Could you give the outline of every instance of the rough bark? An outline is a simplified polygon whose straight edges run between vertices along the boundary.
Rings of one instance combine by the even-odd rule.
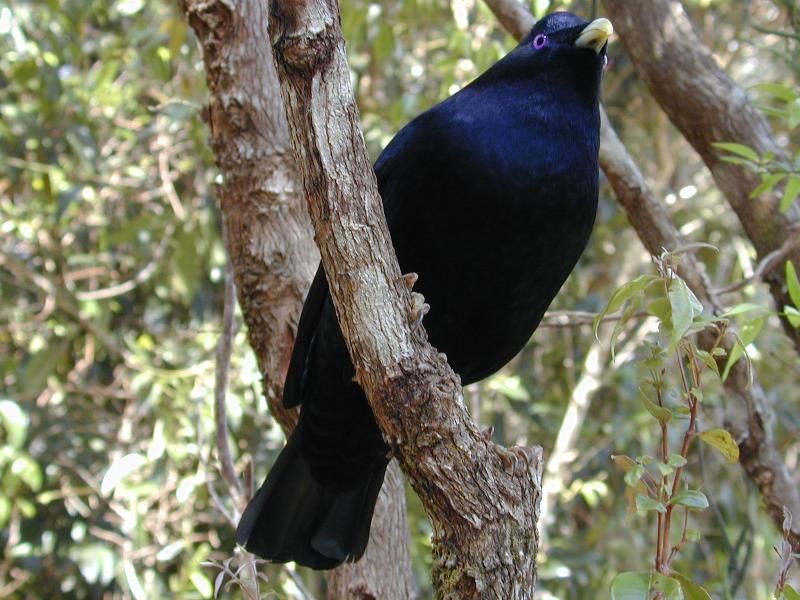
[[[745,361],[739,361],[732,369],[725,383],[726,391],[740,401],[737,405],[743,408],[743,418],[732,418],[728,425],[738,442],[740,453],[739,461],[747,475],[759,490],[766,509],[779,531],[782,527],[784,505],[794,514],[800,514],[800,492],[774,442],[769,425],[769,410],[764,392],[755,373],[750,372]],[[658,200],[638,167],[615,132],[604,110],[602,110],[601,127],[600,164],[614,191],[617,199],[646,249],[654,256],[660,255],[664,249],[673,250],[685,246],[686,242],[669,217],[663,205]],[[703,267],[692,254],[683,254],[678,269],[679,273],[706,308],[717,314],[722,311],[722,304],[715,294]],[[508,4],[519,5],[513,0],[484,0],[497,15],[522,14],[520,23],[510,27],[501,19],[503,26],[518,39],[528,31],[535,21],[530,13],[507,9]],[[701,347],[709,349],[716,339],[717,333],[710,330],[699,339]],[[800,522],[791,531],[791,541],[796,549],[800,541]],[[733,347],[734,340],[729,331],[720,345],[728,351]]]
[[[427,344],[423,328],[410,325],[411,300],[403,282],[389,236],[376,183],[366,151],[350,84],[337,6],[333,0],[273,3],[270,19],[270,33],[293,144],[338,318],[352,357],[358,382],[364,389],[385,438],[419,496],[434,526],[434,564],[432,579],[437,598],[531,598],[535,581],[535,558],[538,541],[535,523],[538,515],[540,448],[527,460],[488,441],[469,418],[464,405],[461,385],[443,357]]]
[[[211,146],[224,181],[218,190],[226,232],[227,248],[234,270],[239,302],[248,328],[249,341],[257,357],[270,410],[288,435],[296,422],[296,411],[284,409],[280,398],[303,299],[317,267],[319,259],[294,158],[291,153],[289,133],[267,35],[266,5],[258,0],[244,0],[234,5],[222,0],[185,0],[181,5],[202,46],[210,97],[204,117],[209,126]],[[411,573],[404,489],[395,482],[381,493],[373,526],[383,543],[370,545],[362,561],[341,571],[334,571],[329,579],[330,599],[384,598],[402,600],[410,597]]]
[[[791,234],[791,224],[799,218],[796,207],[784,215],[778,209],[780,197],[778,189],[752,199],[749,194],[760,182],[760,177],[749,169],[721,161],[721,152],[712,146],[716,142],[737,142],[749,146],[761,154],[772,152],[777,158],[786,158],[773,137],[766,119],[749,101],[746,94],[716,62],[710,50],[697,35],[681,3],[674,0],[652,0],[645,11],[635,3],[624,0],[605,0],[605,6],[633,63],[655,99],[709,168],[719,188],[737,215],[743,228],[756,250],[760,259],[779,249]],[[772,269],[764,275],[779,311],[791,302],[782,269]],[[800,331],[782,318],[785,332],[800,352]],[[800,247],[787,257],[800,267]]]

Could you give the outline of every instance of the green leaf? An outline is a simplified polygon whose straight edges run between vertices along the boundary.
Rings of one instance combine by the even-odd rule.
[[[10,470],[12,474],[16,476],[28,486],[33,492],[40,491],[43,479],[42,472],[38,464],[28,455],[24,454],[17,457],[12,464]]]
[[[17,449],[21,449],[26,437],[29,424],[29,420],[27,414],[23,412],[19,405],[10,400],[5,399],[0,401],[0,420],[5,428],[6,434],[5,444]]]
[[[701,492],[697,490],[683,490],[678,492],[669,500],[669,504],[684,506],[691,509],[700,510],[707,508],[709,504],[706,496]]]
[[[712,355],[705,351],[701,350],[697,350],[696,355],[704,364],[712,370],[719,376],[719,368],[715,360]]]
[[[671,319],[671,310],[669,300],[668,298],[659,298],[650,303],[646,311],[657,318],[662,322],[669,322]]]
[[[787,584],[783,587],[782,591],[783,595],[786,600],[800,600],[800,594],[792,586]]]
[[[722,375],[723,381],[726,380],[731,368],[745,352],[747,345],[753,342],[760,332],[765,320],[764,316],[746,321],[742,324],[741,330],[736,343],[731,350]]]
[[[787,260],[785,267],[785,273],[788,290],[791,299],[795,306],[795,307],[800,308],[800,282],[794,266],[791,261]]]
[[[648,600],[650,587],[650,573],[641,573],[628,572],[618,574],[611,583],[611,596],[612,600]]]
[[[800,176],[793,174],[788,177],[783,196],[780,203],[780,212],[786,212],[791,207],[800,193]]]
[[[791,325],[796,328],[800,326],[800,310],[792,306],[786,305],[784,308],[784,315]]]
[[[672,417],[672,412],[668,409],[653,402],[645,396],[644,392],[640,389],[639,397],[642,404],[651,415],[661,423],[668,423]]]
[[[645,471],[644,465],[637,465],[625,473],[624,478],[625,483],[630,486],[635,486],[641,479]]]
[[[494,376],[488,381],[487,386],[490,390],[496,391],[502,394],[511,400],[526,401],[530,401],[530,394],[521,381],[520,377],[516,376],[510,376],[499,373]]]
[[[753,168],[753,161],[743,158],[736,156],[723,156],[719,159],[723,162],[731,164]]]
[[[717,142],[712,145],[716,148],[742,157],[748,160],[755,162],[759,162],[759,156],[757,152],[751,148],[743,144],[727,142]]]
[[[686,600],[712,600],[710,595],[706,590],[683,575],[673,571],[671,576],[679,582]]]
[[[659,573],[653,573],[651,581],[651,589],[654,591],[660,592],[664,600],[684,600],[682,589],[679,582],[671,577],[667,577]]]
[[[793,129],[800,125],[800,98],[796,98],[791,104],[789,108],[788,125],[790,129]]]
[[[106,495],[112,492],[121,481],[127,476],[140,468],[147,463],[147,459],[143,455],[136,453],[130,453],[117,460],[110,466],[101,483],[101,494]]]
[[[698,433],[698,436],[702,441],[716,449],[726,458],[729,463],[734,463],[738,461],[739,455],[739,449],[729,432],[723,429],[716,428]]]
[[[659,279],[656,276],[648,274],[642,274],[619,288],[614,292],[605,308],[595,318],[593,324],[594,333],[596,338],[600,323],[605,316],[620,309],[625,302],[636,295],[641,293]]]
[[[669,298],[672,315],[672,333],[667,352],[670,353],[674,351],[681,340],[693,323],[694,317],[702,313],[703,306],[681,278],[674,278],[670,286],[669,293]]]
[[[745,302],[746,303],[741,303],[732,307],[728,310],[718,316],[723,319],[742,314],[755,311],[765,312],[764,307],[758,304]]]
[[[786,177],[786,173],[771,173],[762,175],[762,182],[749,194],[750,198],[755,198],[771,190]]]
[[[631,299],[620,318],[615,324],[612,334],[610,344],[612,362],[616,356],[615,351],[617,339],[623,330],[628,321],[638,312],[641,307],[643,298],[642,294],[637,294]]]
[[[656,465],[662,476],[667,476],[671,475],[674,471],[674,467],[668,464],[662,463],[660,462]]]
[[[644,494],[637,494],[636,499],[636,506],[637,510],[646,511],[656,511],[662,513],[666,513],[666,508],[664,504]]]
[[[674,467],[679,467],[683,466],[687,463],[687,459],[681,455],[674,453],[670,453],[668,456],[668,464]]]
[[[761,83],[753,86],[751,89],[767,93],[785,102],[792,102],[797,96],[792,88],[783,84],[771,83]]]
[[[194,571],[190,573],[189,579],[204,599],[212,596],[213,592],[213,587],[209,579],[204,574],[199,571]]]

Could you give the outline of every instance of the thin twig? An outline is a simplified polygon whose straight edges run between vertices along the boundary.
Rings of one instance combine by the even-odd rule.
[[[744,280],[728,286],[714,290],[715,294],[726,294],[738,291],[756,281],[760,280],[774,269],[782,264],[785,259],[789,256],[800,243],[800,224],[794,224],[789,230],[788,236],[780,247],[766,256],[760,262],[752,275]]]
[[[148,280],[156,273],[159,265],[166,252],[175,230],[175,224],[169,223],[165,229],[149,263],[143,268],[133,277],[125,282],[102,289],[80,292],[76,292],[75,296],[77,300],[84,301],[106,299],[119,296],[129,292]]]
[[[214,414],[216,429],[216,443],[221,475],[228,486],[237,506],[246,499],[243,495],[244,487],[235,470],[230,452],[226,405],[226,391],[228,382],[232,345],[235,329],[234,309],[235,303],[235,286],[233,278],[233,270],[230,257],[227,257],[225,268],[224,303],[223,310],[223,328],[216,350],[216,359],[214,405]],[[223,239],[227,242],[225,233],[223,228]]]

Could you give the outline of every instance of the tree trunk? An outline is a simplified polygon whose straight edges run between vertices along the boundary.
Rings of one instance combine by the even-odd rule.
[[[410,325],[411,300],[400,273],[387,228],[375,178],[366,152],[350,82],[337,5],[334,1],[312,0],[305,2],[286,1],[273,4],[270,19],[270,34],[292,139],[334,304],[360,385],[364,388],[383,435],[418,494],[434,526],[434,565],[432,579],[437,598],[476,598],[531,599],[536,575],[538,501],[540,494],[540,448],[524,459],[488,441],[469,418],[464,405],[460,383],[442,356],[426,343],[423,328]]]
[[[624,0],[605,0],[605,6],[620,35],[627,52],[654,97],[673,123],[696,150],[710,170],[718,186],[735,212],[761,259],[782,246],[789,236],[792,223],[799,217],[795,206],[785,215],[778,210],[780,196],[778,189],[751,199],[750,194],[760,182],[760,176],[745,167],[720,161],[721,153],[712,145],[716,142],[735,142],[747,145],[760,154],[771,152],[778,158],[785,158],[783,151],[775,141],[765,118],[749,101],[746,94],[716,62],[711,52],[697,35],[681,3],[674,0],[651,0],[644,11],[638,4]],[[764,274],[779,312],[787,305],[792,305],[782,268],[772,269]],[[800,331],[782,317],[785,332],[800,352]],[[796,248],[788,257],[800,268],[800,248]]]
[[[204,117],[209,126],[211,146],[224,181],[218,190],[226,231],[227,247],[233,266],[239,302],[248,328],[249,339],[262,373],[264,389],[271,411],[288,436],[296,421],[297,411],[282,408],[282,391],[303,299],[316,270],[319,259],[294,158],[291,153],[288,128],[267,36],[266,5],[258,0],[244,0],[234,6],[222,1],[186,0],[181,5],[202,46],[210,98]],[[380,495],[372,530],[379,533],[383,543],[370,545],[360,563],[333,572],[329,581],[330,599],[384,598],[401,600],[411,597],[411,572],[404,488],[393,477]]]

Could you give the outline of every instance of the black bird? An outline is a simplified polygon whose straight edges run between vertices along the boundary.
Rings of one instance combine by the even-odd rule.
[[[598,198],[599,88],[611,23],[604,18],[588,22],[564,11],[544,17],[515,49],[459,92],[412,120],[388,145],[374,166],[390,232],[401,268],[419,273],[418,289],[433,309],[423,322],[431,344],[444,354],[464,385],[492,375],[522,349],[582,253],[593,226]],[[363,392],[353,380],[354,370],[337,321],[324,271],[320,265],[304,305],[282,399],[286,407],[303,405],[299,423],[256,496],[249,504],[237,528],[236,541],[255,554],[276,562],[292,561],[317,569],[330,569],[343,562],[359,560],[366,547],[375,503],[384,477],[388,451]]]

